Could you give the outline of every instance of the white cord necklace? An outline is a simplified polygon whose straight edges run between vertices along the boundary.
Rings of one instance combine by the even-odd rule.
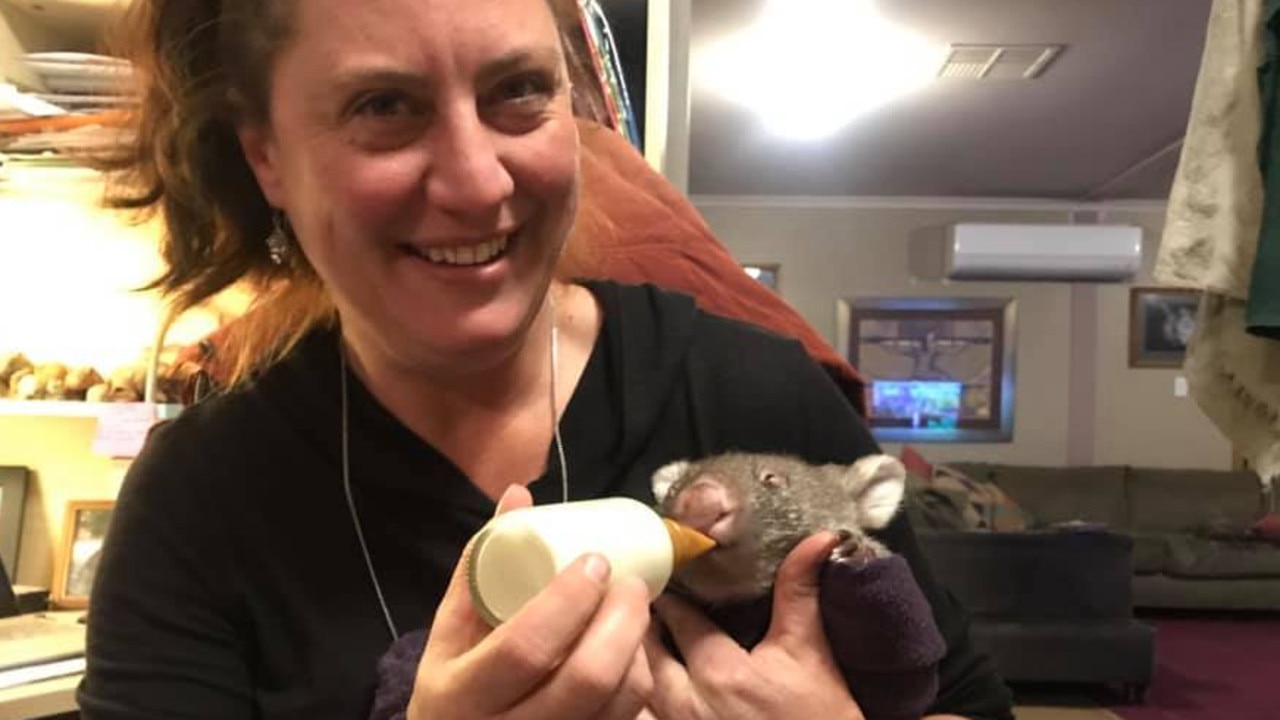
[[[393,642],[399,638],[400,634],[392,616],[372,561],[353,496],[351,482],[349,444],[349,403],[346,354],[339,344],[341,401],[341,458],[343,487],[347,505],[370,579],[387,627]],[[556,373],[558,366],[558,330],[554,297],[549,294],[551,317],[550,340],[550,397],[553,437],[558,457],[561,480],[562,502],[568,502],[569,488],[567,462],[557,414]]]

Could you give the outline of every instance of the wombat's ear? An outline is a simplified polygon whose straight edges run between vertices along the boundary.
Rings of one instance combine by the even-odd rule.
[[[652,492],[659,503],[664,502],[672,485],[684,475],[690,465],[688,461],[681,460],[670,463],[657,470],[652,477]]]
[[[846,475],[847,487],[851,490],[858,508],[861,524],[868,529],[878,529],[887,525],[901,505],[905,491],[906,471],[902,463],[897,459],[887,455],[872,455],[859,460],[852,465]]]

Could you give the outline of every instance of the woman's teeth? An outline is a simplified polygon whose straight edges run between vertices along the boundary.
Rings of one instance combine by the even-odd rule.
[[[483,264],[505,253],[509,243],[509,236],[504,236],[469,246],[430,247],[425,249],[414,247],[413,252],[420,257],[434,263],[461,266],[467,266]]]

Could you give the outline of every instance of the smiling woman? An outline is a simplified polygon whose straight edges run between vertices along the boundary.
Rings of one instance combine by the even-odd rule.
[[[772,635],[749,655],[688,607],[660,603],[660,612],[690,661],[687,669],[649,636],[649,595],[642,582],[592,552],[578,558],[500,627],[491,629],[475,611],[460,558],[468,541],[494,514],[540,502],[622,496],[652,503],[649,475],[670,460],[737,449],[789,451],[811,462],[849,462],[878,450],[848,402],[797,343],[703,311],[686,294],[607,281],[568,282],[565,248],[578,216],[580,134],[560,28],[546,0],[332,0],[328,2],[135,0],[130,35],[143,89],[137,146],[113,165],[125,173],[121,204],[161,211],[165,234],[161,290],[187,305],[242,279],[261,287],[258,303],[241,322],[236,384],[154,430],[125,479],[94,576],[86,676],[78,698],[85,719],[365,717],[378,679],[378,660],[397,638],[420,632],[412,689],[392,714],[417,720],[445,717],[632,720],[642,717],[780,718],[859,717],[857,702],[835,669],[814,598],[818,568],[835,539],[822,532],[797,545],[778,574]],[[1007,718],[1008,695],[963,635],[964,618],[929,586],[951,654],[935,709]],[[884,542],[919,564],[911,529],[903,520],[884,529]]]

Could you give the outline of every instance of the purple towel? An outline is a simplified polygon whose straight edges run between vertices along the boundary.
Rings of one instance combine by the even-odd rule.
[[[937,693],[936,666],[946,647],[933,619],[931,608],[917,585],[907,562],[897,555],[860,565],[853,563],[828,563],[821,580],[820,605],[825,630],[837,663],[867,720],[919,720]],[[403,720],[425,642],[425,630],[416,630],[397,640],[378,662],[378,684],[370,720]],[[756,601],[708,609],[710,617],[743,647],[754,647],[766,634],[771,614],[771,596]]]
[[[426,643],[426,629],[420,629],[408,633],[398,638],[377,662],[377,686],[369,720],[404,720],[416,677],[417,667],[421,659]]]

